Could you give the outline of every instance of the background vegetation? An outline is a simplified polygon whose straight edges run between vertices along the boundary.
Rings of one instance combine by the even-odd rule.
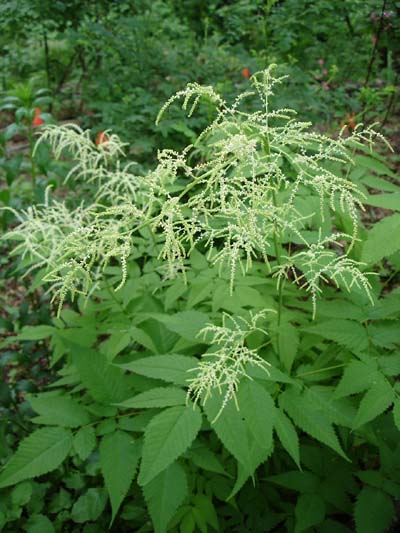
[[[397,181],[400,3],[393,0],[235,0],[230,2],[191,0],[56,1],[24,0],[0,3],[1,124],[0,141],[1,305],[0,464],[0,529],[7,532],[102,531],[253,531],[384,532],[398,529],[400,489],[399,446],[400,302],[400,189]],[[203,96],[192,116],[175,101],[155,123],[161,107],[176,92],[195,82],[183,96]],[[249,97],[236,109],[237,94],[260,89],[262,107]],[[287,76],[285,80],[271,88],[271,77]]]

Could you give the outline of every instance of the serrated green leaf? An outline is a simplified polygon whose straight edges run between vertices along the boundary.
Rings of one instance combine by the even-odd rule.
[[[332,423],[346,427],[353,428],[353,422],[356,411],[351,401],[346,398],[335,398],[333,394],[335,390],[331,387],[315,385],[305,390],[304,395],[310,403],[311,402],[324,414],[328,416]]]
[[[159,379],[179,385],[188,385],[187,380],[191,378],[190,370],[197,367],[198,362],[197,358],[175,354],[168,355],[156,355],[136,360],[119,366],[124,369],[152,378]]]
[[[258,444],[262,448],[271,448],[273,441],[272,436],[274,421],[275,409],[275,405],[270,395],[265,388],[260,385],[255,381],[249,380],[245,380],[240,384],[237,396],[240,413],[245,420],[248,429]]]
[[[106,487],[110,498],[112,510],[112,516],[111,523],[113,522],[120,506],[128,491],[136,472],[136,470],[140,455],[140,449],[138,442],[134,442],[132,436],[122,431],[118,431],[105,435],[102,439],[99,447],[101,471],[104,478]]]
[[[200,311],[189,310],[187,311],[183,311],[172,315],[164,314],[158,314],[154,313],[150,315],[153,318],[162,323],[170,330],[187,340],[194,342],[200,342],[197,336],[201,329],[203,329],[209,321],[208,316]]]
[[[219,530],[219,526],[217,514],[211,500],[207,496],[203,494],[196,494],[193,499],[195,514],[197,510],[207,524],[209,524],[217,531]]]
[[[344,371],[341,379],[333,395],[334,398],[340,398],[354,394],[360,393],[369,388],[379,375],[375,362],[368,363],[363,361],[351,361]]]
[[[372,420],[381,414],[393,403],[395,396],[394,390],[386,378],[379,376],[364,396],[360,403],[359,409],[356,416],[353,424],[354,428],[357,428]]]
[[[33,489],[33,485],[31,481],[24,481],[16,486],[12,491],[11,496],[11,503],[15,506],[21,507],[27,504],[31,498]]]
[[[57,396],[52,393],[43,393],[36,395],[31,394],[26,397],[32,407],[39,415],[33,419],[33,422],[48,425],[54,425],[73,428],[87,424],[91,421],[87,411],[76,401],[69,397],[65,396]]]
[[[28,340],[41,340],[49,337],[53,335],[57,330],[55,327],[51,326],[43,325],[38,326],[24,326],[19,333],[15,339],[15,340],[19,340],[23,341]]]
[[[274,426],[280,441],[282,445],[289,454],[293,459],[300,469],[300,462],[299,441],[297,433],[295,428],[290,420],[284,413],[281,409],[276,409],[275,416],[275,421]]]
[[[188,493],[186,475],[180,463],[174,462],[143,487],[143,492],[145,499],[153,524],[155,533],[166,533],[169,522]]]
[[[367,333],[364,327],[356,321],[337,319],[322,322],[318,324],[304,328],[304,331],[315,334],[335,342],[348,348],[353,351],[365,350],[368,346],[368,338]]]
[[[377,346],[393,349],[400,343],[400,329],[397,321],[394,323],[388,321],[372,324],[369,328],[369,333],[373,344]]]
[[[355,157],[355,160],[358,165],[376,173],[376,174],[389,176],[394,178],[397,176],[390,169],[389,167],[380,161],[370,155],[366,156],[358,153]]]
[[[199,409],[191,406],[183,407],[179,406],[165,409],[163,412],[155,416],[148,425],[145,431],[141,466],[138,482],[142,485],[146,485],[181,455],[187,450],[196,437],[202,422],[202,418]]]
[[[249,429],[247,421],[237,409],[234,402],[228,402],[218,417],[217,416],[220,411],[223,396],[215,392],[211,398],[207,399],[204,409],[208,419],[212,424],[212,428],[227,449],[237,460],[243,466],[245,474],[244,481],[253,474],[258,465],[266,459],[272,451],[272,447],[263,446],[259,446]]]
[[[303,395],[295,388],[291,387],[281,394],[279,402],[281,407],[285,410],[292,419],[295,424],[314,438],[327,445],[343,457],[348,460],[341,447],[335,432],[332,426],[332,421],[328,414],[321,411],[308,397]]]
[[[375,224],[372,229],[368,231],[367,237],[363,247],[361,259],[364,263],[372,264],[376,263],[386,257],[388,257],[400,249],[400,214],[396,214],[384,218]]]
[[[92,426],[88,426],[80,429],[74,437],[73,442],[73,447],[78,455],[82,460],[86,460],[93,450],[96,444],[96,437],[94,428]]]
[[[288,322],[285,322],[280,325],[278,330],[279,354],[280,359],[286,370],[290,373],[293,363],[296,357],[299,344],[299,334],[298,329]]]
[[[218,473],[223,475],[227,475],[226,471],[221,463],[218,459],[214,452],[211,451],[206,445],[200,444],[201,445],[192,446],[192,449],[188,453],[190,460],[194,464],[198,467],[208,471]]]
[[[181,389],[174,387],[160,387],[158,388],[154,388],[139,394],[134,397],[129,399],[124,402],[117,404],[118,406],[126,408],[149,408],[166,407],[180,405],[184,405],[186,402],[186,393]]]
[[[95,521],[100,517],[103,512],[107,502],[107,497],[105,489],[95,488],[90,488],[82,495],[79,498],[74,504],[71,511],[71,517],[74,522],[79,523],[83,523],[89,521]]]
[[[295,532],[299,533],[322,523],[325,517],[326,509],[323,499],[317,494],[301,494],[298,498],[295,510],[296,523]]]
[[[95,400],[105,403],[115,403],[125,400],[130,394],[130,383],[128,379],[120,369],[112,365],[101,352],[75,345],[69,342],[68,344],[70,348],[74,365],[77,369],[84,386]]]
[[[17,483],[21,481],[39,476],[55,469],[61,464],[68,454],[72,445],[72,436],[70,431],[63,428],[50,427],[36,430],[21,442],[16,452],[11,458],[0,475],[0,488],[6,487]]]
[[[391,498],[379,489],[367,486],[362,489],[358,496],[354,513],[357,533],[385,533],[393,520],[395,511]]]

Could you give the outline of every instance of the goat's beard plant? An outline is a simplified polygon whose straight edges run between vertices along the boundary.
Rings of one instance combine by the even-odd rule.
[[[145,239],[166,265],[168,277],[185,276],[190,254],[196,246],[206,250],[209,262],[229,270],[230,287],[233,292],[238,271],[244,274],[252,268],[253,262],[265,262],[268,274],[277,279],[275,315],[279,327],[285,299],[285,283],[290,282],[298,285],[310,294],[312,313],[315,317],[318,296],[326,282],[351,291],[356,286],[370,297],[370,284],[359,263],[348,255],[357,240],[359,212],[362,207],[362,195],[355,184],[347,178],[355,151],[366,144],[370,149],[380,135],[371,128],[358,127],[347,137],[342,130],[336,140],[309,130],[311,124],[297,121],[293,109],[271,109],[272,93],[284,79],[274,77],[270,68],[251,77],[252,90],[239,95],[230,106],[212,88],[191,84],[171,98],[161,110],[158,121],[175,100],[183,99],[183,107],[191,115],[202,97],[215,105],[215,119],[198,137],[197,141],[180,152],[165,150],[158,153],[158,167],[144,176],[131,174],[130,166],[115,161],[123,152],[123,145],[115,135],[107,134],[106,141],[96,147],[88,134],[75,126],[47,126],[38,142],[49,141],[57,158],[68,152],[77,158],[68,178],[95,184],[97,190],[94,202],[88,205],[84,202],[71,211],[65,203],[47,198],[45,204],[17,214],[21,223],[5,237],[20,241],[14,251],[23,255],[30,269],[39,268],[44,282],[48,282],[61,307],[67,295],[90,294],[101,282],[103,270],[111,260],[120,260],[122,276],[116,291],[126,281],[128,256],[136,253],[137,243]],[[231,339],[226,326],[210,326],[216,347],[207,363],[202,362],[191,377],[189,391],[196,400],[207,398],[216,387],[226,390],[223,405],[234,396],[248,365],[262,366],[268,373],[268,365],[253,351],[246,348],[246,335],[259,328],[255,321],[272,315],[265,314],[247,320],[231,317]],[[246,111],[246,103],[256,100],[261,104],[256,111]],[[346,231],[339,229],[340,220],[345,222]]]

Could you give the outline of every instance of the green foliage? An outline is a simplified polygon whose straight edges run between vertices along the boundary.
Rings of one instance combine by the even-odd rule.
[[[178,407],[170,407],[154,417],[148,425],[145,431],[140,472],[138,480],[139,484],[144,486],[152,480],[183,453],[184,453],[194,440],[201,426],[201,415],[197,408],[193,410],[190,406],[184,407],[176,406]]]
[[[27,479],[33,478],[44,474],[56,468],[61,464],[68,454],[71,448],[72,442],[71,434],[68,430],[61,428],[45,428],[36,430],[28,437],[22,441],[17,451],[7,465],[7,469],[0,474],[0,487],[6,487]]]
[[[185,472],[178,462],[174,462],[143,487],[144,495],[154,527],[155,533],[162,533],[166,531],[169,522],[187,495],[188,490]]]
[[[140,455],[140,451],[138,447],[138,443],[132,441],[132,437],[127,433],[118,431],[105,435],[102,439],[99,447],[100,455],[100,463],[102,472],[109,495],[112,508],[112,521],[114,520],[120,506],[128,491],[136,472],[136,468]]]
[[[22,363],[38,348],[50,352],[50,382],[27,392],[15,384],[22,365],[6,357],[2,369],[7,379],[0,391],[7,420],[0,422],[0,443],[5,465],[0,475],[0,523],[11,530],[44,531],[171,531],[350,531],[386,531],[394,522],[395,503],[400,498],[399,445],[399,334],[400,298],[391,281],[396,274],[396,214],[372,225],[370,208],[362,215],[363,204],[395,208],[396,177],[371,148],[385,140],[372,126],[343,129],[335,140],[312,129],[287,106],[288,90],[272,68],[254,74],[245,92],[231,98],[232,87],[190,84],[170,99],[160,112],[160,133],[143,127],[143,116],[155,115],[153,97],[182,84],[179,78],[153,84],[154,73],[175,76],[196,49],[207,59],[191,59],[194,74],[202,63],[200,79],[218,65],[211,51],[223,30],[227,44],[218,59],[227,63],[216,77],[223,79],[230,65],[238,69],[231,46],[240,52],[240,43],[278,42],[288,61],[293,63],[302,46],[309,46],[309,68],[332,45],[331,30],[319,15],[334,10],[336,2],[307,7],[310,29],[322,23],[317,45],[309,32],[301,32],[298,2],[205,3],[198,21],[188,15],[200,9],[197,3],[144,2],[146,16],[131,2],[82,6],[68,22],[67,39],[86,72],[81,84],[85,95],[99,93],[89,107],[103,110],[103,120],[109,124],[126,117],[125,139],[129,131],[143,132],[132,150],[107,128],[101,142],[93,142],[91,132],[75,125],[45,127],[36,154],[48,143],[65,170],[65,189],[46,193],[42,204],[12,211],[20,222],[9,229],[6,238],[17,243],[13,253],[33,295],[43,284],[58,302],[58,312],[6,326],[18,334],[2,343],[7,353],[15,342],[21,343]],[[147,169],[126,160],[150,150],[152,140],[164,135],[168,149],[158,152],[158,163]],[[367,8],[348,7],[342,14],[348,25],[360,28]],[[130,95],[123,68],[129,56],[138,62],[131,74],[136,89]],[[187,114],[201,113],[189,126],[171,105],[180,99]],[[174,48],[165,47],[178,33],[182,54],[172,73]],[[63,27],[57,11],[49,16],[44,29]],[[342,79],[331,63],[328,74],[331,88]],[[288,31],[278,40],[272,23],[278,19]],[[338,20],[332,25],[341,36],[344,30]],[[94,77],[87,75],[99,57]],[[336,56],[348,64],[345,50]],[[116,37],[120,45],[117,51],[110,45]],[[391,195],[371,194],[371,187]],[[181,151],[182,137],[191,144]],[[131,117],[125,111],[134,100]]]

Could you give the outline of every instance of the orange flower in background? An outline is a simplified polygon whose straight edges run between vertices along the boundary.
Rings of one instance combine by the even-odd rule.
[[[34,111],[34,115],[37,116],[41,114],[41,112],[42,112],[40,107],[35,107]]]
[[[40,114],[36,114],[32,121],[32,125],[35,127],[42,126],[40,125],[44,124],[44,120],[38,115]],[[36,113],[36,110],[35,111]]]
[[[356,124],[355,120],[356,114],[357,113],[353,112],[351,113],[347,113],[346,115],[346,119],[342,121],[341,125],[342,127],[346,127],[349,130],[354,131]]]
[[[98,132],[95,140],[95,144],[98,146],[102,144],[107,143],[109,139],[108,138],[101,129],[100,131]]]
[[[355,116],[356,116],[355,112],[350,113],[347,113],[346,117],[347,121],[347,127],[352,130],[354,130],[356,126],[355,120]]]
[[[250,69],[246,67],[241,70],[241,73],[244,79],[247,80],[250,78],[251,74]]]

